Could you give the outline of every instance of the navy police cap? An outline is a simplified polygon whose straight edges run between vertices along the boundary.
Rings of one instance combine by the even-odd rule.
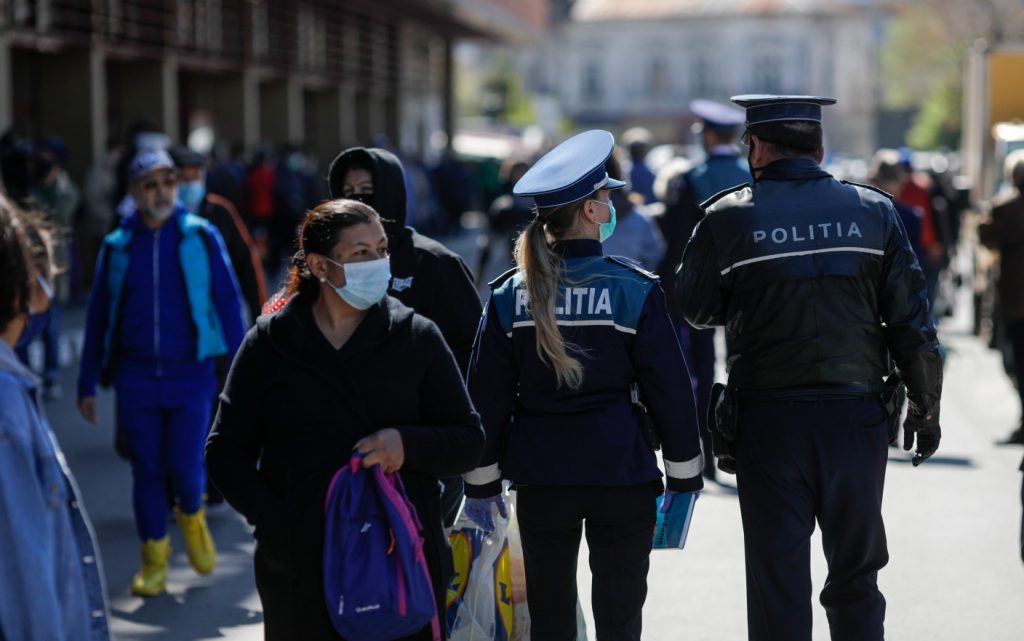
[[[610,178],[605,169],[605,164],[614,149],[614,136],[605,130],[590,130],[577,135],[561,143],[545,155],[526,172],[513,188],[514,195],[532,197],[539,208],[558,207],[586,197],[600,189],[615,189],[623,187],[626,183]]]
[[[751,94],[732,96],[731,101],[746,109],[746,126],[750,127],[768,122],[805,121],[821,123],[821,106],[835,104],[837,99],[825,97],[796,95],[774,95]]]
[[[689,106],[691,112],[705,123],[708,127],[721,129],[734,128],[744,124],[746,115],[744,111],[731,106],[704,99],[692,100]]]

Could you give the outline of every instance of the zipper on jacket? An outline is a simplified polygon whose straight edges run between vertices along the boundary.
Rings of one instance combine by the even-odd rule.
[[[156,373],[157,377],[162,377],[162,367],[160,355],[160,307],[159,303],[160,289],[159,269],[160,265],[160,233],[162,228],[157,228],[154,233],[153,271],[154,313],[154,348],[156,360]]]

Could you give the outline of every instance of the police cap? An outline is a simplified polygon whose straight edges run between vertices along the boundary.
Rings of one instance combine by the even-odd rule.
[[[689,106],[691,112],[701,120],[705,126],[712,129],[727,130],[732,130],[744,124],[746,115],[743,111],[734,107],[705,99],[692,100]]]
[[[626,186],[624,182],[610,178],[605,170],[605,163],[614,149],[614,136],[605,130],[590,130],[577,135],[565,141],[546,154],[526,172],[513,188],[514,195],[533,198],[537,207],[546,208],[564,205],[586,197],[600,189],[616,189]]]
[[[796,95],[777,95],[749,94],[745,95],[732,96],[731,101],[746,109],[746,127],[751,127],[768,122],[800,121],[821,123],[821,106],[835,104],[837,99],[825,97]]]

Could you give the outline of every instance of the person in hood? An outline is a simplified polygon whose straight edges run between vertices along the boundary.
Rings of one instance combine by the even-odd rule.
[[[133,504],[138,534],[142,542],[142,570],[132,579],[133,594],[153,597],[165,592],[170,548],[167,527],[166,477],[170,476],[177,504],[175,511],[193,568],[202,575],[213,571],[216,552],[206,524],[202,496],[207,484],[202,455],[217,384],[216,359],[234,354],[244,334],[240,291],[222,239],[214,226],[187,211],[178,200],[177,178],[172,160],[166,151],[143,151],[130,162],[131,188],[136,210],[104,240],[88,308],[78,387],[79,409],[87,422],[97,423],[96,383],[113,384],[117,395],[117,419],[126,441],[133,473]]]
[[[109,637],[109,617],[95,537],[70,469],[47,422],[40,403],[41,380],[16,358],[14,348],[42,332],[54,295],[50,238],[37,217],[16,209],[6,198],[0,196],[0,511],[3,520],[0,526],[0,576],[0,638],[38,641],[57,639],[72,641],[106,641]]]
[[[386,294],[390,278],[390,240],[375,210],[351,199],[323,202],[307,214],[300,231],[300,249],[293,260],[285,305],[278,313],[261,316],[246,337],[233,364],[205,452],[210,476],[229,502],[255,526],[255,580],[263,607],[266,640],[340,640],[329,617],[323,590],[324,502],[330,479],[356,449],[365,454],[364,467],[380,464],[385,472],[399,471],[409,498],[423,524],[424,547],[439,613],[444,613],[446,590],[454,568],[443,531],[437,481],[473,469],[483,449],[484,436],[455,361],[435,324]],[[430,625],[408,639],[431,639]]]
[[[406,205],[405,174],[400,159],[384,149],[355,147],[341,152],[331,164],[328,179],[331,197],[354,199],[369,205],[379,213],[389,240],[392,276],[388,293],[415,311],[436,323],[464,375],[467,371],[471,350],[482,308],[472,275],[462,258],[438,242],[406,226]],[[447,525],[454,523],[463,495],[463,484],[460,478],[444,479],[442,502]]]

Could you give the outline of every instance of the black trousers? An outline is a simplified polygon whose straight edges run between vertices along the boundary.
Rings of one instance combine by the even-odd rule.
[[[812,622],[810,560],[810,537],[818,521],[829,574],[819,599],[825,608],[833,641],[882,641],[885,601],[877,586],[877,573],[889,561],[881,510],[887,451],[887,428],[881,402],[870,400],[781,400],[745,402],[741,395],[737,450],[737,480],[744,533],[747,583],[748,634],[750,641],[810,641]]]
[[[647,592],[646,581],[656,515],[655,499],[660,491],[660,482],[624,487],[584,487],[522,486],[518,488],[517,508],[523,546],[532,641],[576,641],[576,575],[580,542],[585,523],[592,575],[592,602],[597,638],[601,641],[640,641],[642,625],[641,615]]]
[[[1022,416],[1024,416],[1024,320],[1008,320],[1005,325],[1005,335],[1011,346],[1014,364],[1018,379],[1018,392],[1020,399],[1022,411]],[[1024,419],[1022,419],[1022,425],[1024,425]]]

